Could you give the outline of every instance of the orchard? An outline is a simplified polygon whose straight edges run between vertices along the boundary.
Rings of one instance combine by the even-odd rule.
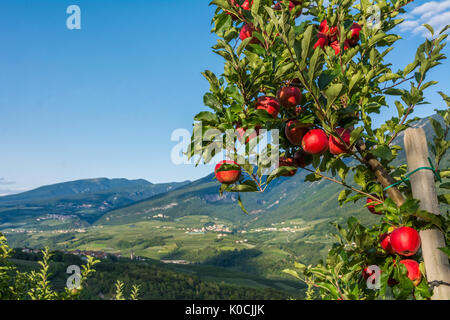
[[[323,1],[214,0],[210,3],[216,7],[212,30],[218,39],[212,50],[224,59],[224,72],[219,76],[207,70],[203,74],[210,83],[210,91],[204,95],[204,102],[212,111],[201,111],[194,119],[194,133],[213,129],[223,134],[227,131],[243,128],[251,139],[243,140],[247,153],[243,156],[224,143],[205,139],[201,142],[193,135],[188,155],[192,157],[199,154],[206,163],[212,160],[217,151],[211,152],[211,146],[220,148],[231,162],[223,162],[216,166],[215,176],[222,185],[219,192],[263,192],[274,178],[294,176],[300,169],[310,172],[304,180],[312,182],[324,179],[338,184],[343,188],[337,200],[341,206],[356,201],[367,208],[367,214],[379,214],[379,223],[369,228],[364,226],[355,218],[349,218],[346,229],[336,224],[337,238],[326,259],[316,266],[307,266],[297,262],[294,269],[284,270],[309,285],[306,297],[326,299],[431,299],[434,290],[434,299],[449,299],[448,262],[450,236],[448,217],[423,210],[419,200],[413,197],[409,181],[407,164],[392,165],[402,148],[399,144],[401,135],[417,118],[413,117],[414,109],[426,107],[425,92],[437,82],[427,78],[429,71],[441,64],[446,57],[441,53],[446,43],[446,29],[434,31],[428,24],[429,37],[417,48],[415,58],[404,65],[394,67],[386,58],[401,37],[394,33],[395,28],[404,21],[397,16],[405,12],[410,1],[331,1],[326,7]],[[450,177],[450,169],[440,167],[450,143],[446,139],[450,122],[449,110],[450,98],[440,91],[447,109],[436,111],[443,121],[430,120],[436,134],[430,148],[434,156],[431,166],[436,179],[441,181]],[[446,240],[446,245],[433,251],[433,255],[444,255],[444,273],[447,278],[427,281],[420,235],[421,230],[436,230]],[[266,160],[253,165],[249,159],[260,154],[252,141],[259,139],[260,129],[280,131],[279,148],[269,144],[270,160],[277,159],[278,165],[274,167]],[[372,265],[380,267],[379,286],[376,291],[367,287],[367,267]],[[396,115],[377,128],[373,126],[371,117],[393,107]],[[445,193],[438,198],[442,206],[448,205],[449,195]],[[442,182],[439,187],[448,189],[449,182]],[[239,205],[246,212],[244,204],[238,196]],[[436,287],[443,288],[440,294],[436,294]]]

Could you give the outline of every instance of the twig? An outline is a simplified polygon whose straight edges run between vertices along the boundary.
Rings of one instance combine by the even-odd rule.
[[[356,192],[364,195],[378,202],[383,203],[384,203],[384,201],[372,195],[360,190],[353,187],[341,181],[331,178],[313,170],[306,168],[302,168],[305,170],[318,175],[325,179],[341,185],[352,190]]]

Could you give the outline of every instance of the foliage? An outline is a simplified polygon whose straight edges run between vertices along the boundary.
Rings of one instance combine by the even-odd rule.
[[[116,291],[115,296],[115,300],[126,300],[123,293],[124,284],[122,281],[118,280],[117,280],[115,284]],[[139,292],[139,285],[133,285],[130,294],[130,299],[128,300],[138,300]]]
[[[21,272],[12,264],[7,260],[10,256],[12,250],[8,247],[5,236],[0,233],[0,300],[23,300],[27,299],[38,300],[70,300],[77,299],[87,278],[91,276],[95,271],[92,267],[100,261],[88,257],[86,264],[81,266],[81,270],[79,287],[71,289],[65,287],[63,292],[58,292],[52,289],[49,279],[52,275],[49,271],[51,254],[48,248],[42,250],[43,259],[37,263],[41,266],[39,271],[32,270],[29,272]]]
[[[294,281],[277,279],[271,280],[254,275],[203,264],[182,265],[166,264],[150,259],[144,261],[121,258],[119,259],[102,259],[100,263],[96,265],[96,272],[89,277],[76,299],[85,300],[132,300],[136,299],[149,300],[172,299],[207,299],[211,300],[234,299],[249,299],[253,300],[272,299],[286,299],[290,297],[301,298],[303,285]],[[79,256],[55,251],[50,259],[49,278],[55,291],[65,290],[67,276],[67,266],[73,264],[81,264],[82,260]],[[42,254],[28,253],[14,250],[11,261],[22,273],[40,269],[40,265],[36,261],[42,260]]]
[[[248,142],[243,144],[235,143],[230,147],[227,133],[238,128],[276,130],[283,133],[287,120],[295,119],[305,128],[319,128],[340,141],[347,151],[336,156],[328,152],[313,156],[312,167],[303,168],[311,173],[304,180],[313,182],[324,179],[337,183],[344,188],[337,199],[341,205],[367,198],[377,201],[376,212],[382,215],[380,223],[367,229],[354,219],[348,221],[349,231],[338,227],[342,237],[330,252],[326,262],[314,267],[296,266],[304,275],[303,280],[311,286],[307,296],[313,297],[314,288],[318,288],[321,297],[327,299],[371,299],[388,297],[387,283],[390,278],[400,282],[391,289],[394,299],[430,298],[426,279],[415,287],[405,275],[406,269],[402,264],[393,265],[394,257],[378,253],[380,235],[395,226],[412,226],[417,229],[440,228],[448,237],[448,223],[445,217],[439,217],[419,209],[419,202],[412,198],[410,185],[405,179],[406,165],[393,165],[401,149],[398,137],[416,118],[411,118],[415,108],[426,104],[424,91],[438,82],[427,79],[429,72],[446,58],[442,51],[446,44],[445,28],[437,34],[429,24],[430,37],[418,47],[413,61],[397,71],[387,60],[387,55],[401,37],[393,33],[393,29],[404,21],[398,17],[410,1],[372,1],[333,0],[325,7],[322,0],[296,2],[280,1],[276,10],[271,0],[255,0],[248,11],[238,7],[244,1],[214,0],[210,3],[217,7],[213,20],[213,30],[218,39],[213,51],[224,58],[224,72],[219,77],[207,69],[203,74],[210,84],[210,91],[204,95],[204,102],[212,111],[203,111],[196,115],[188,156],[207,163],[218,153],[225,152],[228,158],[236,160],[244,173],[236,184],[222,185],[219,192],[264,192],[269,184],[296,167],[272,167],[269,160],[283,156],[291,158],[300,147],[292,145],[284,135],[280,135],[280,146],[268,144],[264,151],[257,150],[255,143]],[[282,107],[275,116],[257,108],[260,95],[276,97],[279,89],[286,86],[296,86],[302,90],[303,98],[300,111]],[[444,118],[445,130],[436,120],[431,120],[436,134],[431,149],[435,156],[435,166],[438,170],[449,144],[445,139],[448,132],[448,109],[437,112]],[[358,275],[365,264],[377,262],[382,267],[382,288],[378,291],[368,290]],[[381,112],[394,97],[397,115],[387,120],[378,128],[373,128],[371,116]],[[344,128],[352,133],[348,143],[339,135],[338,128]],[[240,36],[243,25],[253,31],[247,38]],[[379,12],[378,25],[372,24],[374,7]],[[439,196],[440,201],[448,204],[448,194]],[[441,178],[448,177],[448,168],[440,171]],[[259,159],[257,168],[252,165],[250,159]],[[224,166],[223,170],[235,169],[235,165]],[[448,107],[449,97],[441,93]],[[239,206],[247,213],[242,202],[239,197]],[[269,159],[261,156],[271,150]],[[360,30],[354,37],[355,24]],[[330,45],[325,45],[333,37],[335,42]],[[440,186],[447,189],[449,184],[444,183]]]

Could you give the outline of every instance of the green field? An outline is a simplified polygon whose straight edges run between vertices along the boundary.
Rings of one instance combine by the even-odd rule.
[[[233,230],[233,225],[230,221],[204,216],[185,216],[173,221],[164,221],[158,220],[144,221],[121,225],[97,225],[86,228],[86,233],[74,232],[62,234],[56,234],[52,231],[40,231],[20,236],[20,242],[29,247],[39,247],[44,244],[49,245],[52,249],[71,250],[93,250],[119,254],[128,258],[132,252],[137,256],[159,260],[186,260],[193,264],[201,263],[221,267],[227,267],[235,271],[255,272],[260,275],[275,279],[287,278],[281,270],[291,265],[294,260],[310,261],[326,254],[330,239],[317,234],[317,226],[327,226],[328,219],[320,219],[309,222],[299,219],[277,223],[265,228],[258,227],[236,230],[232,232],[208,231],[201,233],[189,231],[193,229],[199,230],[203,227],[210,225],[221,225]],[[21,234],[7,234],[14,247],[14,238]],[[314,250],[307,250],[302,253],[302,247],[314,247]]]

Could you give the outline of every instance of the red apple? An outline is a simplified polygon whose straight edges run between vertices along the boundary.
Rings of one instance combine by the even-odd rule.
[[[328,149],[328,138],[325,132],[321,129],[312,129],[305,134],[302,140],[302,147],[304,151],[310,154],[316,155],[321,154]]]
[[[245,24],[242,28],[240,32],[239,36],[242,41],[246,39],[247,38],[252,37],[253,32],[254,30],[253,26],[249,24]],[[259,41],[257,38],[253,38],[250,42],[251,43],[256,44],[254,43],[259,43]]]
[[[355,46],[359,40],[359,38],[360,30],[362,29],[361,26],[357,23],[353,23],[353,24],[350,29],[350,37],[348,40],[348,42],[350,46]]]
[[[335,51],[335,55],[338,55],[340,52],[340,46],[338,41],[335,41],[330,44],[330,45],[334,50]],[[348,41],[346,39],[344,42],[344,47],[343,45],[344,51],[350,48],[350,45]]]
[[[390,233],[382,233],[384,234],[380,235],[380,244],[383,249],[388,253],[390,254],[394,254],[394,252],[391,246],[390,239]]]
[[[420,283],[422,276],[421,272],[420,271],[419,264],[417,261],[409,259],[404,259],[399,262],[406,266],[407,270],[407,277],[412,281],[413,281],[414,286],[416,286]]]
[[[251,1],[251,5],[249,0],[245,0],[243,4],[242,3],[241,8],[243,8],[243,9],[248,11],[249,9],[250,11],[252,4],[253,6],[253,0]]]
[[[231,184],[237,181],[239,178],[241,174],[241,169],[237,170],[216,171],[224,164],[233,164],[238,165],[235,161],[227,160],[223,160],[218,163],[215,167],[215,176],[217,180],[223,184]]]
[[[314,50],[315,49],[319,46],[323,49],[327,44],[328,46],[328,39],[327,35],[321,32],[319,32],[317,36],[318,36],[318,39],[314,46]]]
[[[298,87],[288,86],[289,87],[284,87],[278,90],[277,95],[277,97],[281,104],[282,105],[287,108],[293,108],[300,104],[300,103],[302,99],[302,95],[301,91]]]
[[[236,15],[228,11],[225,11],[225,13],[231,16],[232,20],[236,20],[239,18]],[[236,7],[238,8],[240,7],[238,3],[237,5],[235,2],[235,0],[231,0],[231,4]]]
[[[365,267],[362,271],[362,275],[365,280],[366,280],[375,272],[369,273],[368,267]]]
[[[296,161],[293,159],[295,158],[287,157],[280,157],[279,160],[279,167],[296,167]],[[291,170],[286,173],[282,174],[282,176],[290,177],[291,176],[295,175],[297,171],[297,169],[293,169],[295,170]]]
[[[338,32],[338,28],[336,27],[330,27],[327,33],[328,39],[330,43],[335,42],[337,39]]]
[[[276,118],[279,112],[280,106],[278,100],[272,97],[266,96],[262,96],[257,99],[256,108],[256,109],[260,109],[265,110],[271,115],[275,118]]]
[[[327,20],[323,20],[320,24],[318,29],[319,31],[320,32],[325,34],[328,33],[329,29],[327,22]]]
[[[341,154],[346,153],[348,149],[346,147],[339,138],[330,135],[329,140],[329,149],[332,154],[337,155]],[[346,129],[342,128],[337,128],[336,131],[343,141],[348,145],[350,144],[350,131]]]
[[[255,128],[251,129],[241,128],[243,127],[237,126],[236,129],[236,133],[238,138],[241,143],[243,143],[244,139],[243,141],[244,136],[246,137],[245,141],[246,145],[250,140],[258,136],[259,135],[259,131],[261,128],[261,126],[255,126]],[[248,129],[249,131],[251,133],[247,133]]]
[[[305,127],[299,127],[300,121],[296,120],[289,120],[286,124],[285,129],[285,133],[286,137],[288,140],[292,145],[300,145],[303,137],[306,132],[307,132],[307,128]]]
[[[420,247],[421,242],[419,234],[416,230],[410,227],[400,227],[396,229],[391,233],[390,238],[390,242],[393,250],[397,253],[404,256],[412,256],[417,252]]]
[[[312,156],[309,154],[300,149],[294,153],[294,160],[295,160],[298,167],[303,168],[312,163]]]
[[[237,8],[241,8],[247,11],[251,9],[251,7],[253,4],[253,0],[252,1],[250,5],[249,0],[245,0],[243,4],[241,5],[240,6],[237,2],[236,4],[236,0],[231,0],[231,4]],[[238,19],[238,17],[230,12],[226,11],[227,14],[231,15],[233,21]],[[242,11],[238,9],[241,13],[242,13]]]
[[[387,282],[388,286],[392,287],[393,286],[399,283],[398,281],[392,278],[389,278]]]
[[[372,203],[366,207],[371,213],[375,214],[382,215],[382,212],[376,212],[375,207],[377,205],[382,203],[373,199],[368,197],[366,201],[366,204]],[[377,197],[375,196],[378,196],[374,194],[373,196]]]
[[[290,1],[289,4],[289,11],[292,11],[296,6],[301,5],[302,2],[300,1]],[[281,4],[282,3],[278,2],[274,5],[273,9],[279,11],[277,10],[281,10]],[[301,10],[298,14],[297,12],[296,18],[298,18],[301,14]]]

